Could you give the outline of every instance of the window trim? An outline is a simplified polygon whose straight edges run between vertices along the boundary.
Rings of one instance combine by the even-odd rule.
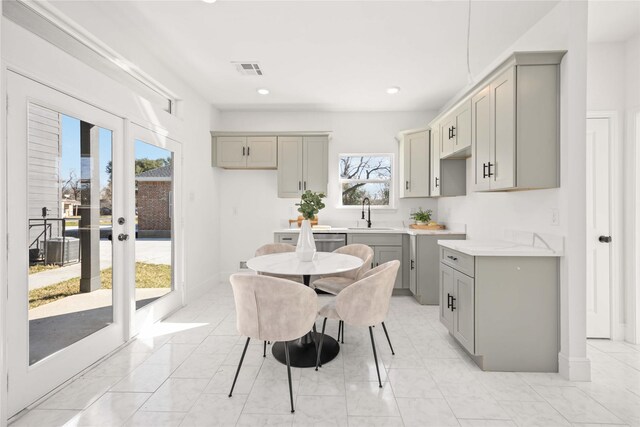
[[[396,210],[396,192],[395,188],[396,178],[396,170],[395,153],[387,152],[349,152],[347,153],[338,153],[337,168],[337,178],[338,194],[336,208],[339,209],[362,209],[362,205],[342,205],[342,184],[346,182],[359,182],[382,183],[386,182],[388,180],[374,179],[370,180],[354,179],[344,179],[340,178],[340,159],[343,157],[389,157],[390,159],[391,170],[389,190],[389,205],[371,205],[371,210]]]

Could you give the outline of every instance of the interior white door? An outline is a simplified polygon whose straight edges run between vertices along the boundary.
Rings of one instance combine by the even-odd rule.
[[[610,242],[611,237],[610,214],[611,201],[610,194],[610,145],[611,141],[610,124],[610,118],[589,118],[587,122],[587,252],[587,337],[592,338],[611,338],[611,314],[610,307],[611,279]]]
[[[184,302],[182,194],[182,157],[181,144],[162,133],[158,133],[136,124],[131,124],[130,129],[132,143],[127,145],[125,159],[128,187],[126,202],[128,216],[136,219],[127,223],[127,232],[133,244],[126,253],[127,293],[133,298],[127,298],[131,321],[130,336],[137,335],[144,327],[156,322],[182,306]]]
[[[122,267],[125,243],[108,237],[122,232],[122,228],[110,219],[125,216],[121,199],[124,183],[122,179],[123,119],[113,115],[14,72],[7,71],[7,99],[8,176],[10,180],[7,190],[10,206],[7,217],[9,233],[8,254],[8,288],[7,333],[8,387],[8,413],[14,415],[115,349],[124,342],[125,315],[123,307]]]

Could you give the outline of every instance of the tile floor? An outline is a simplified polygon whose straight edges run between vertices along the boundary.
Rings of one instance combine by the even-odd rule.
[[[590,341],[588,347],[592,365],[593,382],[575,383],[566,381],[556,374],[516,373],[489,373],[480,371],[449,336],[438,320],[437,307],[420,306],[410,297],[394,297],[386,324],[397,354],[391,355],[381,328],[375,328],[378,352],[382,359],[383,388],[379,389],[367,330],[347,326],[345,340],[338,357],[317,372],[312,369],[292,369],[296,413],[290,414],[286,368],[269,354],[263,359],[261,341],[250,346],[232,399],[227,395],[245,340],[236,334],[233,297],[229,284],[222,285],[152,328],[136,340],[91,369],[14,422],[12,426],[235,426],[279,425],[366,426],[589,426],[609,424],[640,426],[640,346],[611,341]],[[328,322],[328,330],[335,338],[338,324]]]

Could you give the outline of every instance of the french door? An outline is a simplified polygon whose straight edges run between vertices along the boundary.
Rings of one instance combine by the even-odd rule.
[[[18,412],[119,346],[125,341],[123,254],[126,244],[112,237],[121,231],[116,218],[124,218],[123,141],[123,119],[13,72],[7,73],[7,106],[8,210],[9,250],[7,322],[8,374],[8,404],[10,416]]]
[[[8,240],[8,301],[7,308],[8,409],[11,417],[120,346],[144,327],[178,308],[183,302],[182,279],[180,197],[181,149],[177,142],[17,73],[8,70],[7,75]]]
[[[128,216],[135,219],[127,226],[127,232],[133,244],[127,248],[126,261],[127,275],[135,285],[134,293],[129,300],[132,336],[139,333],[143,328],[164,317],[182,305],[184,297],[182,270],[181,170],[182,162],[181,145],[162,133],[153,131],[133,123],[129,126],[130,136],[125,152],[126,162],[128,166],[126,180],[135,184],[127,187],[127,204],[130,208]]]

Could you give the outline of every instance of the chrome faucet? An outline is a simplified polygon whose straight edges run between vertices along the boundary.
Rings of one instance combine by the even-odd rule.
[[[367,228],[371,228],[371,224],[372,224],[370,219],[371,217],[371,205],[370,200],[367,196],[363,199],[362,208],[362,217],[361,219],[365,220],[365,212],[364,207],[366,202],[368,205],[368,211],[367,224]]]

